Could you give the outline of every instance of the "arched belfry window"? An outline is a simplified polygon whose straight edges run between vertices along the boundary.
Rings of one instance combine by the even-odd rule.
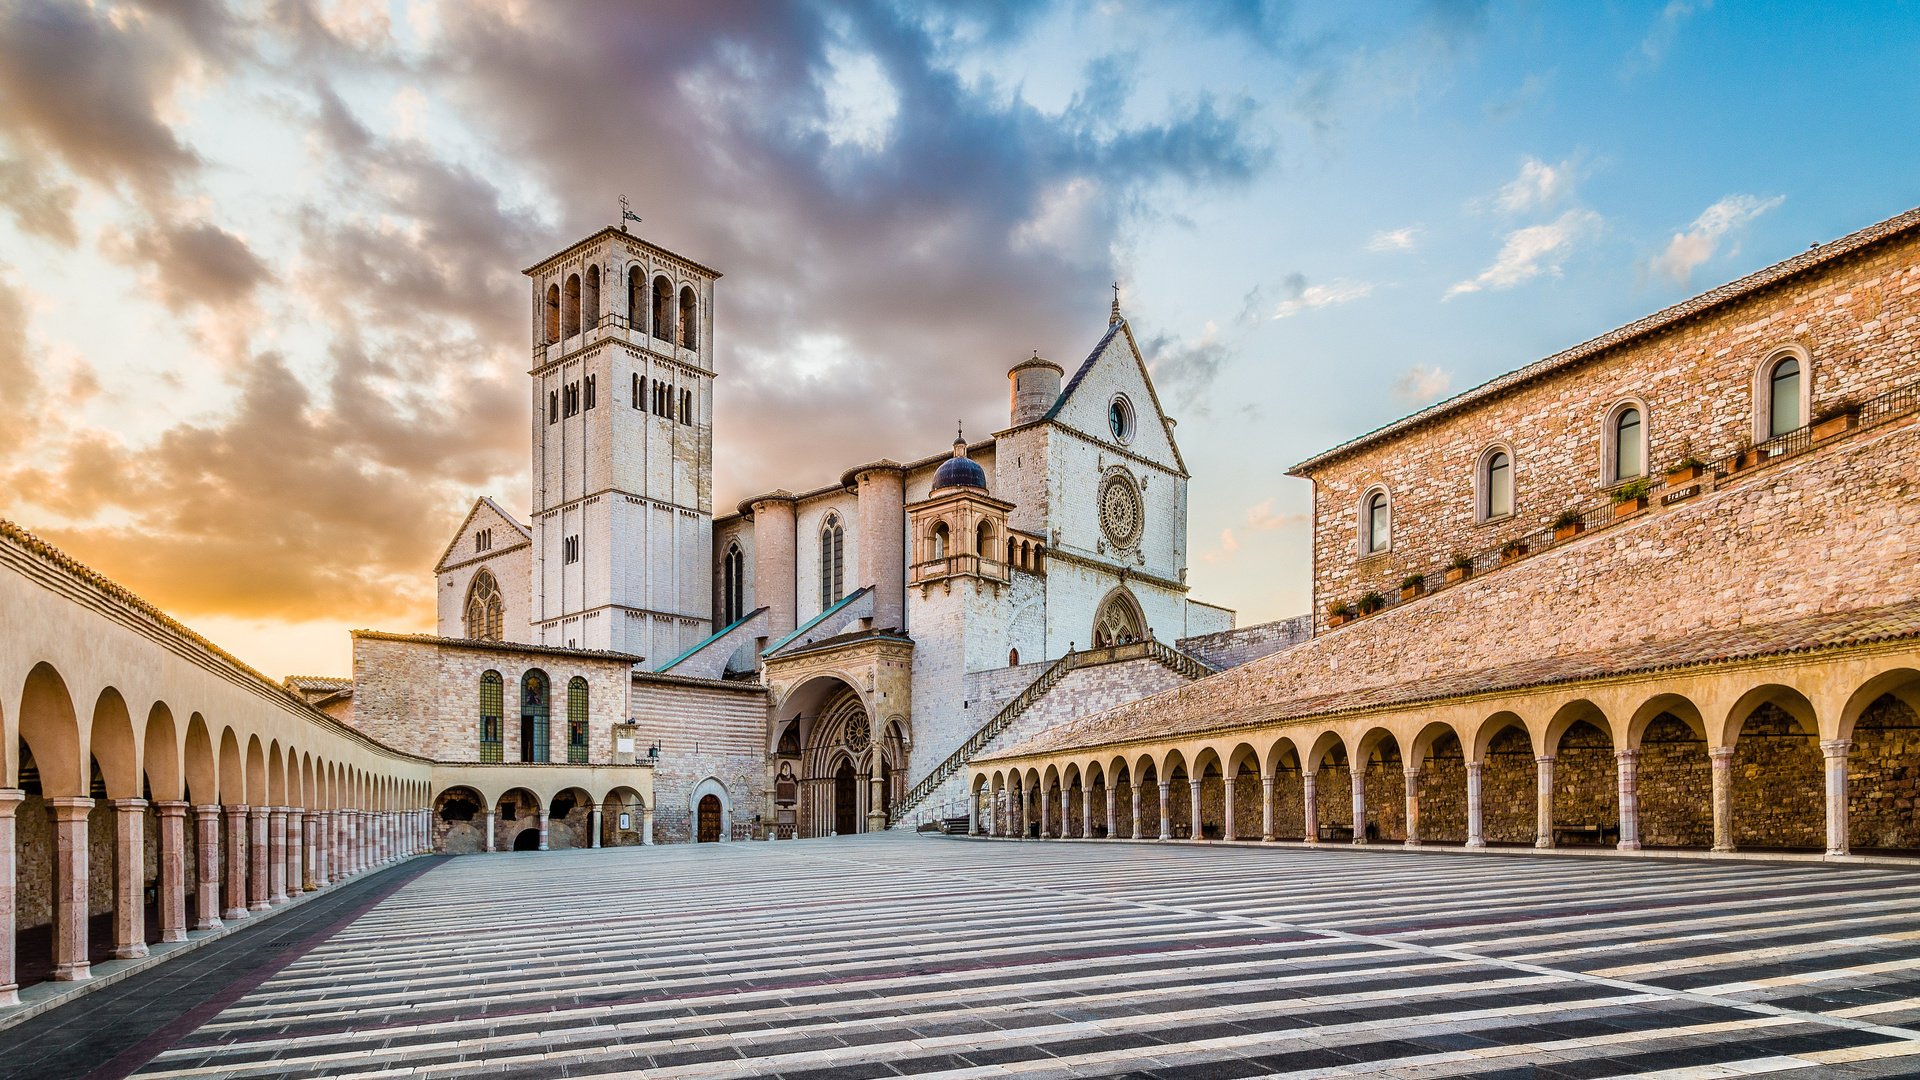
[[[1608,486],[1646,475],[1648,454],[1647,419],[1643,404],[1637,401],[1627,401],[1615,406],[1610,412],[1602,428],[1603,450],[1603,483]]]
[[[698,336],[697,303],[695,293],[691,286],[682,287],[679,299],[679,343],[683,348],[694,349],[698,348]]]
[[[550,343],[556,342],[560,335],[560,324],[561,306],[559,285],[549,285],[547,292],[545,316],[545,342]]]
[[[723,559],[722,571],[723,611],[723,625],[731,625],[745,615],[744,556],[737,542],[730,543]]]
[[[496,580],[489,570],[483,568],[475,574],[470,583],[464,610],[465,635],[469,640],[503,641],[504,607],[501,593]]]
[[[544,672],[534,668],[523,676],[521,688],[520,733],[520,760],[524,762],[545,762],[549,760],[549,731],[550,683]]]
[[[1382,488],[1373,488],[1362,498],[1359,525],[1360,545],[1360,554],[1364,556],[1388,551],[1391,547],[1391,504],[1389,494]]]
[[[823,610],[844,597],[844,529],[837,514],[829,514],[822,528],[820,552],[820,588],[821,606]]]
[[[1792,432],[1809,423],[1811,374],[1810,359],[1801,348],[1794,346],[1771,352],[1762,363],[1755,378],[1755,441],[1762,441]]]
[[[989,522],[983,521],[977,525],[976,534],[975,554],[982,558],[990,558],[993,553],[993,528]]]
[[[947,523],[943,521],[935,523],[930,535],[930,560],[943,560],[947,558],[949,551],[950,532]]]
[[[672,340],[671,309],[673,292],[671,284],[667,278],[663,276],[654,279],[651,318],[652,323],[651,332],[656,339],[667,341]]]
[[[580,328],[581,282],[579,275],[570,275],[566,280],[563,295],[562,330],[563,336],[570,337],[578,333]]]
[[[583,677],[575,676],[568,682],[567,704],[568,762],[574,764],[585,764],[588,760],[588,683]]]
[[[601,301],[601,271],[597,264],[589,268],[586,275],[583,301],[582,324],[584,328],[591,329],[598,325]]]
[[[646,324],[646,282],[644,270],[640,266],[636,265],[629,268],[627,280],[626,314],[632,329],[644,331]]]
[[[1505,447],[1494,447],[1483,455],[1476,483],[1478,495],[1477,518],[1483,521],[1506,517],[1514,513],[1514,490],[1513,457]]]
[[[504,681],[499,671],[490,670],[483,673],[480,683],[479,750],[479,760],[483,762],[502,762],[503,741]]]

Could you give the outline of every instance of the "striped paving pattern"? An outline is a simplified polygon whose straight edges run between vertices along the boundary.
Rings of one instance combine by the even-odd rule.
[[[1920,1075],[1920,873],[1885,868],[1458,855],[1389,851],[972,841],[890,834],[831,840],[477,856],[444,861],[147,1063],[140,1077],[879,1077],[1613,1076],[1712,1077],[1764,1073],[1796,1077]]]

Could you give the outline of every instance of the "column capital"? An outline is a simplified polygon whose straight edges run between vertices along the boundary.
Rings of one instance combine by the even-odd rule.
[[[1735,748],[1731,746],[1718,746],[1709,748],[1708,752],[1710,759],[1716,762],[1725,761],[1730,762],[1735,754]]]
[[[1556,759],[1556,755],[1552,754],[1542,754],[1536,756],[1535,760],[1537,765],[1552,765]]]
[[[1415,766],[1409,767],[1403,766],[1403,774],[1406,780],[1412,782],[1417,782],[1423,775],[1424,771],[1423,767]]]
[[[1825,756],[1829,758],[1844,757],[1850,753],[1851,745],[1851,740],[1837,739],[1821,741],[1820,745]]]
[[[229,814],[248,814],[252,809],[248,804],[240,803],[233,804],[223,804],[223,809]]]
[[[157,815],[163,818],[172,817],[185,817],[192,805],[183,800],[156,800],[152,803],[156,810]]]
[[[1615,754],[1616,760],[1620,762],[1631,762],[1636,761],[1640,755],[1639,747],[1627,749],[1617,750]]]
[[[44,801],[54,816],[69,820],[83,816],[95,806],[95,799],[83,796],[59,796],[46,798]]]
[[[25,799],[25,792],[19,789],[0,788],[0,818],[11,817],[18,806]]]
[[[148,800],[137,798],[108,799],[108,805],[117,812],[136,812],[145,810],[149,804]]]
[[[1479,773],[1483,768],[1483,761],[1473,759],[1469,759],[1464,761],[1464,767],[1468,773]]]

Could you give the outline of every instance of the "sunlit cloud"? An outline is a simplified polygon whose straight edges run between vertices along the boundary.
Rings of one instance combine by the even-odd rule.
[[[1500,210],[1509,214],[1519,214],[1552,209],[1571,194],[1575,180],[1575,171],[1571,160],[1551,165],[1530,156],[1523,161],[1520,172],[1513,180],[1503,186],[1495,198],[1495,204]]]
[[[1596,232],[1602,223],[1599,214],[1583,209],[1568,210],[1550,223],[1525,227],[1508,233],[1494,262],[1475,277],[1455,283],[1445,293],[1446,298],[1480,291],[1509,289],[1543,275],[1558,275],[1577,242]]]
[[[1686,283],[1695,269],[1715,256],[1721,242],[1761,215],[1781,205],[1786,197],[1780,195],[1765,199],[1747,194],[1730,194],[1717,201],[1701,213],[1687,230],[1674,235],[1661,255],[1652,260],[1651,267],[1655,272],[1678,284]]]
[[[1444,397],[1452,388],[1453,373],[1430,364],[1415,364],[1404,371],[1396,378],[1393,388],[1393,395],[1398,402],[1409,407],[1423,406]]]
[[[1414,250],[1421,230],[1419,227],[1410,226],[1391,230],[1376,232],[1369,240],[1366,246],[1370,252],[1405,252]]]

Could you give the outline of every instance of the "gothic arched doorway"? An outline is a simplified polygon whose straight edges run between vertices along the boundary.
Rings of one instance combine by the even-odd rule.
[[[851,762],[843,758],[834,774],[834,833],[844,835],[858,833],[858,817],[856,805],[857,781]]]
[[[718,842],[721,838],[722,820],[722,803],[716,795],[709,794],[700,798],[697,809],[697,842],[702,843]]]
[[[1092,641],[1095,648],[1103,648],[1144,640],[1147,635],[1144,616],[1137,602],[1126,588],[1115,588],[1102,603],[1095,620]]]

